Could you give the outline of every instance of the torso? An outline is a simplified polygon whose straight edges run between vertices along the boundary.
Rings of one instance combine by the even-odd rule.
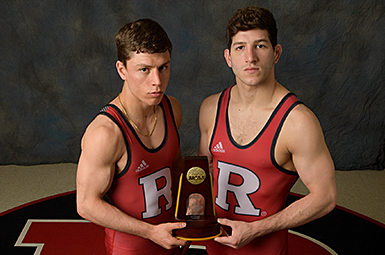
[[[262,130],[275,108],[284,96],[290,92],[282,87],[282,88],[274,97],[274,98],[268,106],[260,109],[255,109],[251,108],[247,110],[240,110],[240,104],[232,97],[232,101],[230,99],[228,111],[229,123],[232,137],[236,143],[242,146],[250,143]],[[287,143],[285,137],[291,132],[286,129],[290,120],[285,122],[280,135],[278,138],[275,150],[275,158],[278,164],[287,170],[295,172],[296,170],[291,159],[291,154],[288,150]],[[210,131],[208,135],[211,138],[214,127],[215,116],[213,116]],[[234,95],[234,90],[238,85],[233,86],[231,94]],[[216,105],[221,94],[216,95]],[[303,107],[303,105],[300,105],[296,108]]]
[[[113,105],[109,105],[103,112],[118,128],[121,133],[123,144],[125,149],[123,155],[118,162],[120,171],[116,174],[111,186],[106,196],[109,202],[113,204],[123,212],[133,217],[153,224],[157,224],[170,221],[172,218],[174,206],[172,196],[172,164],[179,147],[179,136],[172,112],[171,105],[164,99],[162,102],[162,111],[158,112],[162,120],[156,125],[163,125],[155,132],[162,132],[161,139],[156,143],[150,139],[141,139],[119,109]],[[126,234],[116,231],[110,229],[106,229],[106,245],[107,249],[116,249],[113,247],[121,247],[125,249],[126,254],[142,254],[144,246],[160,254],[169,254],[164,249],[150,241],[144,239],[137,236]],[[155,148],[149,148],[149,145],[156,146]]]
[[[252,221],[259,220],[275,213],[283,208],[288,192],[297,178],[296,174],[284,168],[277,163],[275,157],[271,153],[284,148],[284,143],[278,144],[277,139],[280,135],[281,128],[290,112],[299,102],[292,94],[286,94],[274,107],[268,108],[258,114],[235,116],[236,107],[231,108],[231,97],[228,89],[218,101],[217,116],[210,142],[210,149],[213,156],[213,163],[214,193],[216,208],[219,217],[245,221]],[[277,242],[283,245],[269,250],[268,254],[286,254],[285,251],[280,252],[276,251],[287,246],[285,242],[286,235],[284,230],[264,237],[264,244],[257,242],[251,242],[240,254],[256,248],[260,249],[266,245],[273,247],[272,242]],[[226,248],[212,242],[209,246],[210,251],[217,250],[224,255]],[[252,128],[243,126],[252,124]],[[241,117],[247,120],[240,121]]]

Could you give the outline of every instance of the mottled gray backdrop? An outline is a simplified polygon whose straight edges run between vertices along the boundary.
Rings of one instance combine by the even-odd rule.
[[[276,69],[278,81],[297,94],[317,115],[324,130],[326,139],[337,168],[342,170],[361,169],[384,169],[385,107],[385,15],[385,1],[361,0],[303,0],[261,1],[239,0],[154,1],[146,0],[135,1],[83,0],[1,0],[0,8],[0,164],[34,165],[44,163],[77,162],[80,151],[80,139],[86,127],[101,107],[119,93],[122,83],[115,70],[116,53],[114,39],[119,28],[126,23],[141,18],[150,18],[156,20],[164,27],[173,43],[171,80],[167,92],[180,100],[184,113],[181,131],[182,151],[184,155],[196,155],[199,140],[198,113],[200,104],[206,96],[220,91],[235,82],[231,71],[226,65],[223,56],[225,45],[225,27],[229,18],[237,9],[250,5],[257,5],[270,9],[274,14],[278,23],[279,41],[284,50]]]

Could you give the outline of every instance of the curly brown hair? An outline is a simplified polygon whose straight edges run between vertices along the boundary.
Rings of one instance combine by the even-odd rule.
[[[227,46],[229,50],[231,49],[232,39],[234,35],[241,31],[246,31],[258,28],[258,29],[267,30],[269,35],[269,39],[274,49],[277,44],[277,31],[276,22],[272,13],[268,10],[264,8],[251,6],[241,9],[237,10],[230,19],[226,27],[226,38]]]
[[[134,52],[139,53],[139,52],[156,53],[163,53],[167,51],[171,54],[172,48],[172,44],[167,34],[163,28],[157,22],[150,19],[141,19],[136,21],[128,23],[121,28],[115,38],[115,43],[116,41],[118,59],[125,65],[130,58],[130,52]]]

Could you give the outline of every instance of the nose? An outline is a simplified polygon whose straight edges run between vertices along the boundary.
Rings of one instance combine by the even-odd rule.
[[[253,63],[257,62],[257,57],[256,50],[252,47],[247,47],[246,52],[246,62],[249,63]]]
[[[161,80],[160,75],[161,75],[159,70],[158,69],[154,69],[152,73],[151,78],[152,85],[159,85],[161,84]]]

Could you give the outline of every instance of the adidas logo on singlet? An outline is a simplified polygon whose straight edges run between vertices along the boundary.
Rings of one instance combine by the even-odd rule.
[[[140,165],[139,165],[135,171],[135,172],[139,172],[144,170],[148,168],[149,166],[143,159]]]
[[[212,150],[213,152],[224,153],[225,153],[225,149],[223,147],[221,142],[219,142]]]

